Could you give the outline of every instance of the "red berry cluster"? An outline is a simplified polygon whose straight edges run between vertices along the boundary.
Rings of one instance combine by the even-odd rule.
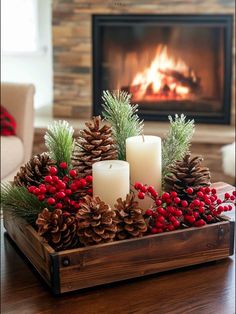
[[[80,207],[80,203],[81,193],[84,193],[92,195],[92,190],[91,186],[92,182],[92,176],[88,176],[84,178],[79,178],[76,170],[74,169],[69,170],[66,162],[60,162],[59,169],[55,166],[50,167],[49,174],[45,176],[42,183],[37,187],[32,185],[28,187],[28,191],[33,194],[37,197],[39,201],[44,201],[49,205],[55,208],[60,209],[68,209],[72,211],[77,209]],[[58,174],[60,169],[66,170],[65,174],[61,179]]]
[[[235,206],[236,190],[231,194],[225,192],[224,200],[219,199],[216,192],[216,189],[207,187],[205,188],[201,188],[195,193],[192,188],[187,188],[187,194],[192,197],[190,201],[183,199],[174,191],[169,193],[165,192],[159,196],[158,194],[152,186],[146,186],[138,182],[134,186],[138,193],[139,199],[143,199],[147,196],[152,198],[154,201],[153,207],[146,210],[146,216],[149,217],[149,224],[151,233],[159,233],[167,231],[172,231],[184,227],[193,227],[191,226],[200,227],[206,224],[217,222],[222,212],[229,211],[232,209],[232,202]]]

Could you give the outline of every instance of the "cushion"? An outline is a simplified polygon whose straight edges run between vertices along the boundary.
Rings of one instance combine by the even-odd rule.
[[[6,136],[15,135],[16,133],[16,124],[15,120],[11,114],[1,105],[0,121],[1,131],[1,135]]]
[[[24,158],[24,150],[22,141],[19,138],[15,136],[1,136],[1,179],[12,173],[12,172],[16,170],[16,172],[23,162]]]

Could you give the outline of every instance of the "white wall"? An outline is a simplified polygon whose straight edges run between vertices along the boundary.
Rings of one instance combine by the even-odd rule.
[[[52,43],[51,30],[52,26],[51,17],[51,0],[39,0],[39,23],[40,51],[32,54],[6,55],[2,54],[1,71],[1,77],[4,82],[32,83],[36,86],[35,103],[35,108],[40,108],[44,106],[52,106],[53,94],[53,82]]]

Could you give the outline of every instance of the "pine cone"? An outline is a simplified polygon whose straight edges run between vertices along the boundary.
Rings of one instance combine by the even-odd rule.
[[[55,163],[51,161],[51,160],[49,156],[45,151],[44,153],[36,155],[30,159],[30,161],[20,168],[20,170],[16,175],[14,178],[14,185],[19,186],[23,186],[28,187],[26,186],[32,185],[37,186],[41,184],[41,179],[43,179],[49,172],[49,167]]]
[[[147,230],[147,225],[144,218],[142,213],[142,209],[138,206],[138,202],[134,201],[134,195],[129,194],[126,196],[126,200],[122,201],[121,197],[118,199],[116,205],[115,203],[116,213],[116,218],[115,218],[117,225],[117,238],[120,240],[136,237],[141,237]]]
[[[71,214],[67,212],[64,212],[60,209],[56,209],[51,213],[46,207],[38,216],[36,223],[38,227],[38,231],[39,235],[44,236],[47,241],[56,251],[59,251],[67,249],[71,249],[79,246],[79,239],[77,235],[77,221],[75,215]]]
[[[79,237],[81,243],[85,245],[91,245],[101,243],[111,242],[115,237],[117,229],[116,224],[114,221],[115,213],[110,207],[110,206],[106,204],[98,197],[93,198],[88,195],[84,197],[84,201],[81,206],[77,213],[78,227],[77,233]]]
[[[92,171],[92,164],[95,162],[105,160],[112,160],[117,159],[117,149],[113,138],[112,137],[112,131],[111,127],[106,124],[101,127],[101,116],[95,116],[91,122],[84,123],[87,128],[81,131],[79,136],[75,143],[75,147],[72,158],[72,165],[78,172],[81,177],[85,177],[87,175],[91,175]]]
[[[179,196],[183,197],[187,200],[191,198],[191,195],[187,194],[186,190],[189,188],[192,188],[194,192],[192,195],[193,197],[195,193],[199,188],[209,186],[211,177],[209,169],[200,165],[204,159],[200,156],[198,156],[191,158],[191,154],[187,154],[181,161],[176,162],[169,168],[170,172],[164,179],[165,183],[165,189],[167,192],[172,191],[176,191]]]

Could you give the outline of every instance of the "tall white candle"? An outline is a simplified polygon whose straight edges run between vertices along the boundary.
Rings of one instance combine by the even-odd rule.
[[[161,183],[162,179],[161,175],[162,169],[161,139],[160,137],[148,135],[144,136],[136,136],[126,139],[126,160],[130,163],[131,184],[135,184],[135,182],[141,182],[141,183],[154,186],[159,194],[161,190]],[[144,203],[143,201],[142,204],[147,208],[149,205],[147,201]]]
[[[130,191],[130,178],[129,163],[125,161],[115,160],[109,160],[105,161],[95,162],[92,167],[93,175],[93,195],[98,196],[106,203],[112,206],[116,203],[116,201],[120,196],[123,200]]]

